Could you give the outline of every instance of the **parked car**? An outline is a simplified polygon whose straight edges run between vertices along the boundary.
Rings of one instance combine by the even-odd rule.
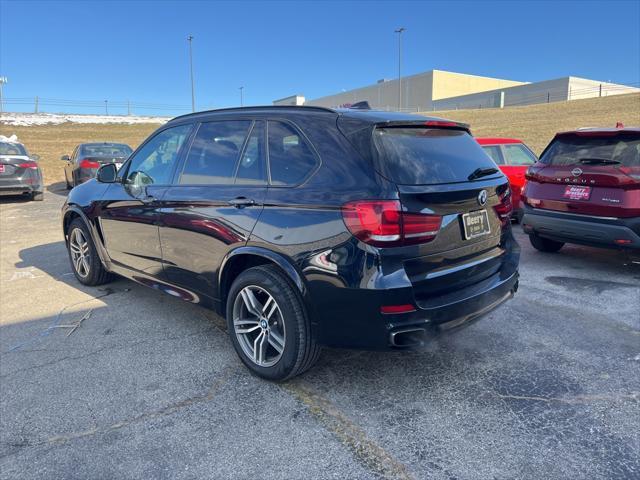
[[[68,190],[95,177],[96,173],[100,166],[109,163],[114,163],[118,169],[132,152],[131,147],[125,144],[106,142],[101,143],[89,143],[79,144],[74,150],[71,156],[67,155],[63,155],[60,159],[66,162],[64,168],[65,182]]]
[[[3,137],[0,140],[0,195],[29,195],[32,200],[42,201],[44,197],[44,190],[42,173],[38,163],[39,155],[30,155],[24,145],[9,137]]]
[[[494,161],[508,178],[512,194],[512,199],[514,210],[513,218],[517,221],[521,221],[523,213],[523,207],[521,201],[521,193],[526,182],[525,177],[526,172],[529,166],[533,165],[537,160],[536,156],[527,145],[520,140],[512,138],[485,138],[477,137],[476,139],[483,149]]]
[[[544,151],[536,164],[529,168],[524,195],[525,209],[523,228],[536,249],[547,252],[557,252],[566,242],[593,246],[632,249],[640,249],[640,128],[625,128],[620,124],[617,128],[590,128],[558,133]]]
[[[63,229],[75,277],[85,285],[102,285],[115,273],[192,302],[212,306],[226,317],[232,344],[243,362],[253,373],[271,380],[285,380],[306,370],[317,360],[321,346],[375,349],[394,349],[418,346],[432,335],[464,325],[506,301],[517,290],[519,248],[512,235],[509,217],[512,209],[509,182],[477,144],[464,124],[406,114],[311,107],[254,107],[203,112],[175,118],[155,132],[132,155],[118,172],[113,164],[101,166],[97,178],[73,189],[63,208]]]

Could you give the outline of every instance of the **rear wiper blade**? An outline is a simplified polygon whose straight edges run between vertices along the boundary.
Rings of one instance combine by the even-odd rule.
[[[602,158],[582,158],[577,161],[582,164],[593,164],[591,165],[600,164],[606,165],[613,164],[620,164],[621,162],[617,160],[608,159]]]
[[[478,168],[471,173],[468,177],[468,180],[471,181],[481,177],[494,174],[500,171],[496,168],[492,167],[487,167],[489,168]]]

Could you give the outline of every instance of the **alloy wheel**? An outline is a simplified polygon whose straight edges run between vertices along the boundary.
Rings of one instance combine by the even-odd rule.
[[[275,365],[283,355],[286,339],[286,334],[284,321],[281,310],[273,296],[264,289],[254,284],[243,288],[236,296],[233,307],[233,326],[236,337],[245,355],[257,365],[263,367],[269,367]]]
[[[76,228],[70,233],[69,246],[72,262],[78,275],[85,279],[90,274],[90,259],[89,244],[83,232],[80,228]]]

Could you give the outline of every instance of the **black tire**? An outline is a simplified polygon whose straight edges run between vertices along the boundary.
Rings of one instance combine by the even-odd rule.
[[[88,229],[84,222],[80,218],[76,218],[71,223],[67,231],[68,240],[67,243],[67,249],[73,272],[80,283],[90,286],[98,286],[110,282],[113,277],[104,267],[97,253],[96,248]],[[76,229],[80,230],[87,244],[87,249],[84,255],[88,268],[86,274],[83,270],[85,266],[81,266],[79,271],[75,264],[72,252],[72,246],[73,238]]]
[[[241,360],[255,375],[271,381],[283,381],[301,374],[313,366],[318,359],[321,352],[321,348],[316,341],[301,298],[296,288],[284,274],[276,266],[257,266],[249,269],[241,273],[234,281],[227,296],[226,315],[229,334],[234,347]],[[270,366],[261,366],[242,349],[240,336],[236,331],[234,325],[234,306],[237,300],[243,302],[240,294],[246,287],[257,288],[273,298],[280,312],[276,313],[277,321],[281,320],[284,324],[284,347],[277,362]]]
[[[44,193],[42,192],[33,192],[31,195],[31,199],[34,201],[43,201],[44,199]]]
[[[563,247],[564,243],[563,242],[559,242],[541,237],[535,234],[529,234],[530,243],[531,243],[533,247],[542,252],[546,252],[551,253],[559,251]]]

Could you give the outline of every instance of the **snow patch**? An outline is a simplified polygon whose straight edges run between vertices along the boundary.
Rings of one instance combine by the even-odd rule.
[[[69,114],[31,113],[2,113],[0,116],[0,123],[13,126],[35,126],[49,124],[60,124],[69,122],[73,123],[90,124],[163,124],[170,120],[170,117],[136,116],[112,115],[91,115]]]

